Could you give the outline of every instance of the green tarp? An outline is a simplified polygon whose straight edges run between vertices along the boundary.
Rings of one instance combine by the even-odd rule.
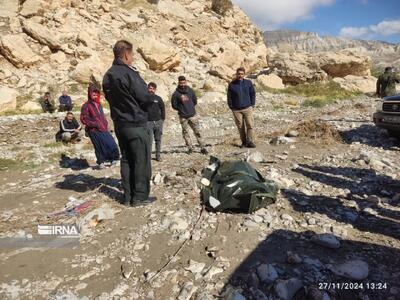
[[[273,181],[264,179],[261,174],[252,167],[249,163],[242,161],[232,161],[220,162],[216,157],[211,157],[210,161],[210,165],[203,170],[202,187],[201,194],[203,203],[208,207],[216,211],[225,211],[232,212],[251,213],[270,204],[275,202],[278,189],[277,184]]]

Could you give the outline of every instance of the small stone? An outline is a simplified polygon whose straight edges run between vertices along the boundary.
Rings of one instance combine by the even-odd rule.
[[[225,271],[221,268],[214,266],[213,266],[205,273],[204,278],[204,279],[208,279],[211,280],[214,275],[224,272]]]
[[[292,279],[284,280],[277,280],[274,287],[275,292],[279,298],[279,299],[286,300],[291,300],[296,293],[303,285],[302,281],[296,278],[290,278]]]
[[[275,268],[270,264],[261,264],[261,265],[257,267],[257,273],[259,278],[261,282],[266,283],[271,283],[275,281],[278,277],[278,274]]]
[[[340,242],[334,235],[330,234],[320,234],[322,235],[317,235],[313,236],[311,240],[315,243],[328,248],[335,249],[339,248],[340,246]]]
[[[366,207],[368,208],[364,208],[363,211],[362,209],[363,213],[373,215],[375,216],[378,215],[378,212],[372,209],[373,208]]]
[[[316,220],[313,218],[309,218],[307,221],[308,224],[311,225],[316,225]]]
[[[121,272],[124,278],[129,279],[133,271],[133,269],[132,265],[125,261],[126,262],[122,262],[121,267]]]
[[[190,260],[189,262],[189,266],[184,268],[186,269],[185,270],[192,272],[194,274],[201,273],[203,270],[206,264],[204,263],[200,263],[193,260]]]
[[[265,161],[264,157],[262,153],[258,151],[251,153],[247,158],[247,162],[253,162],[260,163],[264,161]]]
[[[375,195],[370,195],[369,197],[368,195],[367,201],[370,202],[375,205],[378,205],[381,201],[379,197]]]
[[[299,136],[299,132],[296,130],[291,130],[285,135],[288,137],[297,137]]]
[[[292,222],[294,221],[293,217],[287,214],[282,214],[281,217],[284,221],[285,220]]]
[[[356,280],[363,280],[367,278],[369,273],[369,268],[368,264],[364,261],[360,260],[352,260],[338,265],[332,266],[334,267],[330,266],[327,268],[334,273],[336,275],[344,277],[349,279]]]
[[[186,282],[183,286],[178,297],[176,298],[179,300],[189,300],[192,296],[197,290],[198,288],[195,286],[194,286],[193,282]]]
[[[301,257],[297,254],[293,253],[289,251],[287,253],[287,262],[291,264],[298,264],[302,262],[302,261]]]

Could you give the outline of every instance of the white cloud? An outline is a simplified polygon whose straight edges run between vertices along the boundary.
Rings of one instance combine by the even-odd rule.
[[[400,18],[399,20],[383,21],[377,24],[363,27],[343,27],[340,31],[340,35],[345,37],[354,38],[372,38],[378,36],[387,36],[391,35],[400,34]]]
[[[264,29],[271,29],[276,28],[283,24],[294,22],[312,17],[312,11],[319,6],[327,6],[332,4],[337,0],[258,0],[233,0],[234,3],[239,6],[259,25]]]

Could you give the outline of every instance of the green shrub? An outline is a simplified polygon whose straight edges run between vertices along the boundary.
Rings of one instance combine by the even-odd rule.
[[[229,0],[212,0],[212,4],[211,9],[215,12],[220,15],[224,15],[230,10],[232,10],[233,6],[232,2]]]

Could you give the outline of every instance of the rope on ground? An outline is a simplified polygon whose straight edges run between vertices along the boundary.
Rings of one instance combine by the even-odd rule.
[[[202,218],[203,214],[205,210],[205,206],[203,204],[197,219],[192,228],[190,232],[190,236],[186,239],[185,240],[170,258],[154,275],[149,278],[145,280],[145,283],[149,283],[152,279],[154,279],[162,273],[170,264],[173,260],[180,252],[184,247],[189,240],[192,239],[192,238],[194,231]]]

